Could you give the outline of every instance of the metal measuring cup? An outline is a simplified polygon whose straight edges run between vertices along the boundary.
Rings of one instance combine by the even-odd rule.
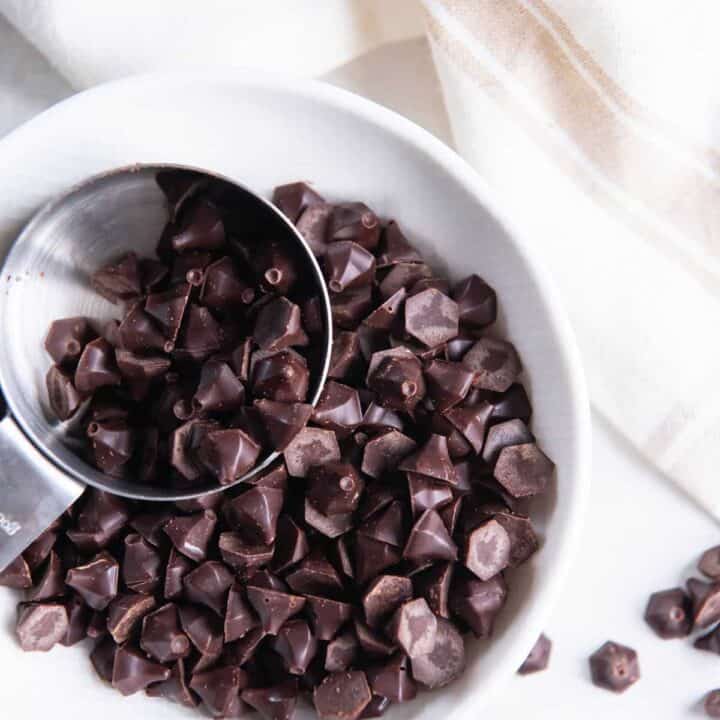
[[[306,242],[286,217],[270,203],[233,180],[202,169],[176,165],[139,165],[111,171],[88,179],[45,205],[28,223],[11,246],[2,268],[0,291],[0,325],[6,337],[0,344],[0,384],[7,408],[0,424],[0,571],[4,568],[79,497],[87,485],[133,499],[164,501],[188,499],[229,488],[209,479],[187,492],[114,478],[93,468],[74,452],[68,426],[54,418],[48,406],[45,378],[50,362],[43,348],[43,340],[52,321],[60,317],[85,316],[102,321],[117,316],[117,308],[92,290],[89,279],[96,269],[116,258],[120,251],[134,250],[140,256],[152,256],[167,216],[166,200],[155,180],[159,171],[173,169],[205,173],[215,182],[228,184],[247,216],[294,249],[305,281],[314,284],[321,302],[324,331],[311,372],[310,403],[316,404],[327,376],[332,343],[331,307],[327,290],[319,265]],[[232,484],[237,484],[266,468],[279,454],[271,452],[252,471]]]

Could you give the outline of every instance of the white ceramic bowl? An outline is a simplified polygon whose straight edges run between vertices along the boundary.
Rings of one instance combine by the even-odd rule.
[[[176,162],[212,169],[267,194],[278,183],[307,178],[328,198],[364,200],[382,216],[393,217],[439,270],[454,279],[476,271],[499,292],[499,329],[516,344],[525,365],[524,379],[534,405],[533,428],[542,446],[557,464],[557,480],[550,494],[534,503],[533,514],[543,541],[541,550],[528,564],[510,575],[511,596],[491,641],[469,641],[468,668],[460,680],[444,690],[421,694],[414,702],[392,708],[388,718],[471,719],[513,673],[541,631],[564,579],[577,542],[588,488],[590,448],[588,406],[575,342],[555,291],[537,260],[543,237],[521,238],[512,228],[512,218],[504,218],[480,178],[450,149],[417,126],[380,106],[327,85],[238,71],[222,73],[149,75],[112,83],[72,97],[34,119],[0,142],[0,240],[5,248],[31,212],[54,194],[95,173],[135,162]],[[93,674],[85,647],[57,648],[47,655],[21,653],[12,636],[15,594],[0,588],[0,713],[3,717],[36,718],[51,716],[56,720],[114,720],[134,715],[173,719],[189,712],[169,703],[139,695],[125,699],[102,684]],[[45,301],[39,284],[37,302]]]

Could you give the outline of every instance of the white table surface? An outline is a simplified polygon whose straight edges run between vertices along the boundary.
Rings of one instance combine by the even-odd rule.
[[[532,717],[536,720],[593,718],[673,720],[703,716],[698,702],[707,690],[720,686],[720,657],[694,650],[688,640],[661,641],[641,620],[649,593],[681,584],[691,572],[701,550],[720,542],[720,528],[630,449],[595,413],[593,417],[593,485],[585,532],[571,578],[546,630],[554,644],[550,667],[545,673],[512,679],[505,695],[483,715],[498,720]],[[379,50],[332,73],[327,79],[404,113],[446,141],[452,142],[427,47],[421,40]],[[28,118],[73,92],[34,49],[22,40],[0,17],[0,137]],[[639,652],[642,677],[637,684],[619,697],[590,685],[587,656],[608,638],[632,646]],[[25,719],[32,720],[34,701],[29,697]],[[418,86],[417,77],[427,78],[425,83]]]

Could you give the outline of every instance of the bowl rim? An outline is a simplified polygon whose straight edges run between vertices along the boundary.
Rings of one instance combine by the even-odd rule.
[[[543,629],[566,581],[573,561],[579,550],[584,517],[590,492],[591,442],[590,409],[578,346],[558,292],[536,249],[525,234],[515,223],[487,182],[456,152],[429,132],[407,118],[369,99],[327,83],[290,74],[242,67],[191,70],[155,71],[134,75],[105,83],[73,95],[41,113],[4,137],[0,145],[33,131],[37,125],[52,121],[54,114],[67,111],[68,106],[81,105],[89,100],[101,101],[104,96],[130,89],[137,92],[173,83],[194,84],[206,91],[210,88],[226,85],[236,88],[278,92],[325,105],[376,126],[395,138],[414,147],[456,180],[506,230],[507,240],[524,260],[529,273],[546,303],[548,326],[553,331],[566,372],[565,378],[571,399],[571,432],[575,440],[571,460],[574,482],[571,492],[563,495],[568,507],[552,573],[544,576],[536,588],[533,605],[524,611],[524,627],[516,633],[511,650],[483,677],[482,698],[473,695],[472,712],[476,712],[480,703],[487,704],[498,694],[514,674]],[[457,703],[447,715],[454,717],[467,708],[465,700]]]

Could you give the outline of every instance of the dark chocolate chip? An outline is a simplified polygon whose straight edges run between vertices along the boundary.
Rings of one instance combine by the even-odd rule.
[[[140,268],[136,254],[132,252],[121,257],[118,261],[107,264],[93,273],[90,280],[93,289],[108,300],[115,303],[120,300],[128,300],[141,294],[142,290]]]
[[[373,289],[369,284],[332,295],[332,317],[335,324],[340,328],[346,330],[354,330],[366,315],[371,311],[373,303]]]
[[[177,608],[174,604],[168,603],[148,614],[143,618],[140,645],[143,651],[161,663],[170,663],[187,656],[190,651],[190,641],[180,627]]]
[[[178,606],[178,612],[181,628],[194,646],[202,656],[213,657],[218,657],[222,651],[223,641],[223,631],[222,622],[212,612],[197,606],[183,604]]]
[[[191,285],[187,283],[182,283],[162,292],[153,293],[146,298],[145,305],[145,312],[158,322],[167,341],[163,349],[168,352],[173,349],[179,333],[181,325],[185,317],[191,290]]]
[[[44,345],[46,350],[56,364],[63,367],[72,367],[79,359],[87,342],[91,340],[94,334],[87,319],[83,317],[71,317],[54,321],[51,325],[45,338]]]
[[[483,450],[487,426],[491,418],[493,407],[488,403],[483,401],[476,405],[455,407],[446,412],[445,416],[462,435],[472,447],[475,454],[480,454]]]
[[[423,597],[434,614],[448,619],[450,615],[448,602],[450,588],[454,572],[454,563],[447,563],[437,563],[428,569],[413,576],[412,580],[416,596]]]
[[[463,557],[464,564],[481,580],[488,580],[510,566],[510,560],[512,544],[510,536],[503,525],[493,518],[483,523],[472,531],[466,539]]]
[[[362,585],[390,567],[398,563],[401,558],[401,552],[399,548],[384,542],[379,541],[366,535],[358,534],[355,543],[355,576],[358,583]]]
[[[698,569],[707,577],[713,580],[717,580],[720,579],[720,546],[716,546],[705,551],[698,562]]]
[[[303,675],[314,658],[318,650],[318,642],[307,622],[301,619],[287,621],[273,639],[271,645],[273,649],[282,659],[287,672],[296,675]]]
[[[353,241],[368,250],[374,250],[379,244],[381,227],[377,216],[368,206],[361,202],[349,202],[334,205],[331,217],[328,224],[327,233],[328,240],[332,242],[343,241]]]
[[[261,349],[269,351],[275,351],[294,346],[303,346],[308,344],[308,338],[302,326],[300,307],[284,297],[277,297],[262,307],[256,318],[253,335],[254,340]]]
[[[377,627],[385,620],[402,604],[412,598],[413,590],[412,582],[408,578],[394,575],[380,575],[371,582],[362,597],[362,603],[366,622],[371,627]]]
[[[482,453],[483,460],[489,465],[495,464],[501,451],[506,447],[520,445],[534,442],[534,437],[522,420],[514,419],[493,425],[488,431],[484,447]]]
[[[358,533],[380,542],[392,545],[399,548],[404,545],[406,538],[403,507],[399,501],[392,501],[385,508],[379,511],[358,528]]]
[[[171,238],[171,245],[173,250],[179,253],[196,250],[216,250],[222,248],[225,243],[225,230],[222,218],[217,208],[207,200],[202,199],[188,203],[189,207],[184,209],[180,226]]]
[[[283,624],[301,611],[305,604],[305,599],[299,596],[255,586],[248,586],[247,591],[248,600],[257,613],[263,631],[268,634],[275,635]]]
[[[395,429],[401,431],[404,429],[405,424],[400,415],[392,410],[374,402],[370,402],[365,410],[360,428],[372,432],[390,429]]]
[[[286,248],[279,244],[273,242],[263,247],[261,251],[255,256],[251,257],[251,261],[260,280],[261,287],[268,293],[276,293],[280,295],[287,295],[295,285],[298,279],[298,274],[296,264],[288,254]]]
[[[372,694],[365,673],[361,671],[330,673],[315,690],[313,698],[315,708],[321,720],[358,720],[366,707],[371,702]]]
[[[370,361],[366,382],[369,388],[376,392],[382,405],[397,410],[411,411],[425,395],[426,387],[421,364],[417,357],[410,351],[402,347],[375,352]]]
[[[190,303],[187,308],[175,351],[178,358],[188,358],[196,362],[202,361],[220,349],[222,336],[220,327],[210,311],[206,308]]]
[[[465,663],[464,643],[462,637],[453,623],[443,618],[437,618],[437,626],[434,645],[429,653],[412,658],[411,663],[412,674],[415,680],[432,689],[445,686],[458,677],[464,669]]]
[[[27,601],[43,601],[58,597],[65,594],[65,574],[62,563],[58,554],[52,550],[44,567],[41,575],[36,584],[28,590],[26,597]]]
[[[458,305],[461,324],[471,328],[482,328],[495,322],[497,314],[497,303],[495,291],[477,275],[473,274],[456,284],[452,290],[452,296]]]
[[[76,413],[82,402],[83,398],[74,386],[71,375],[62,370],[59,366],[53,365],[48,371],[46,377],[46,385],[50,407],[54,414],[59,420],[64,421],[71,417]]]
[[[297,402],[301,403],[306,400],[309,384],[309,371],[305,359],[297,353],[291,350],[283,350],[253,360],[251,373],[252,377],[252,389],[255,396],[281,402],[292,403]]]
[[[213,310],[222,311],[236,310],[252,303],[255,298],[255,290],[246,283],[240,276],[232,259],[226,256],[208,265],[203,272],[203,281],[200,293],[200,302]]]
[[[199,562],[205,559],[210,541],[213,535],[217,521],[217,516],[211,509],[187,516],[180,516],[173,518],[165,524],[164,531],[176,549],[181,553],[192,560]]]
[[[272,568],[276,572],[281,572],[290,568],[304,558],[310,550],[306,534],[289,516],[284,515],[279,518],[277,525]]]
[[[394,264],[393,266],[380,283],[379,288],[381,297],[384,301],[389,298],[402,287],[409,288],[422,278],[427,278],[432,277],[432,271],[425,263],[419,262],[410,262],[402,261]]]
[[[67,635],[69,624],[66,606],[59,602],[26,603],[19,606],[15,631],[20,647],[27,652],[34,651],[47,652],[57,643],[62,641]]]
[[[112,680],[112,673],[117,646],[110,636],[105,636],[96,644],[90,655],[91,662],[98,676],[103,680],[109,684]]]
[[[188,601],[204,605],[214,611],[219,615],[224,616],[227,596],[228,592],[234,581],[234,576],[222,562],[211,560],[203,563],[183,577],[183,583],[185,590],[185,596]]]
[[[338,437],[343,438],[350,434],[362,421],[362,411],[358,394],[356,390],[345,385],[330,380],[326,384],[312,414],[312,421],[316,424],[336,432]]]
[[[151,697],[162,697],[178,704],[191,708],[195,708],[199,703],[195,696],[190,690],[187,683],[187,678],[185,666],[185,661],[181,658],[174,663],[171,669],[170,677],[165,681],[159,683],[155,683],[146,689],[146,694]]]
[[[200,441],[197,456],[200,461],[217,479],[221,485],[226,485],[234,482],[254,467],[261,453],[261,447],[247,434],[239,429],[220,429],[207,432]]]
[[[335,433],[329,430],[317,428],[303,427],[284,450],[284,456],[288,473],[294,477],[306,477],[309,468],[315,465],[321,465],[328,462],[340,460],[340,450]]]
[[[462,363],[475,373],[474,385],[480,388],[500,392],[505,392],[517,378],[522,368],[518,355],[513,345],[508,342],[489,337],[483,337],[474,344],[463,356]]]
[[[324,257],[325,276],[331,292],[338,293],[372,284],[375,276],[375,259],[373,255],[360,245],[354,242],[345,240],[331,243],[326,250]]]
[[[132,533],[125,537],[124,542],[125,547],[122,570],[122,576],[125,583],[130,590],[140,593],[151,593],[159,586],[162,580],[162,573],[163,559],[157,549],[150,543],[138,534]]]
[[[405,323],[405,332],[428,348],[433,348],[443,344],[458,334],[458,306],[452,299],[437,289],[429,288],[410,297],[406,300],[404,309]]]
[[[10,569],[10,578],[16,572],[20,578],[25,578],[25,572],[21,565],[15,565],[23,557],[30,571],[35,571],[48,557],[51,551],[55,545],[58,537],[58,530],[49,529],[44,532],[32,543],[24,550],[22,556],[20,556],[7,567],[5,571],[0,572],[0,585],[3,585],[2,578]],[[12,587],[28,587],[29,583],[19,585],[9,585]]]
[[[720,717],[720,690],[713,690],[706,695],[703,702],[703,706],[706,714],[709,717],[716,718]]]
[[[338,572],[330,562],[324,558],[323,553],[313,552],[302,560],[300,564],[284,578],[295,594],[304,595],[311,594],[325,596],[335,596],[343,591],[344,586]]]
[[[150,660],[140,651],[130,645],[126,644],[117,648],[114,660],[112,676],[112,686],[124,695],[129,695],[144,689],[149,685],[167,680],[170,675],[170,670],[155,662]]]
[[[350,530],[353,526],[353,517],[352,513],[340,513],[332,515],[325,515],[318,510],[310,501],[306,499],[304,505],[304,519],[307,525],[329,538],[336,538]]]
[[[118,593],[119,566],[116,560],[107,552],[103,551],[90,561],[69,570],[66,577],[66,584],[74,589],[85,601],[88,606],[96,610],[104,610]]]
[[[244,539],[239,533],[231,532],[223,532],[219,538],[218,547],[223,561],[242,576],[246,576],[255,570],[268,564],[273,556],[273,545],[251,543]]]
[[[408,294],[405,288],[400,288],[367,316],[363,321],[363,325],[369,328],[387,333],[398,327],[399,320],[402,316],[403,307]]]
[[[373,692],[377,696],[381,696],[393,702],[405,702],[417,697],[417,686],[410,674],[408,658],[402,654],[398,653],[383,664],[371,667],[367,672],[368,681]]]
[[[411,245],[399,227],[396,221],[390,220],[382,232],[381,249],[377,259],[378,267],[387,267],[401,262],[410,263],[422,263],[422,257],[418,251]]]
[[[323,197],[316,192],[311,186],[304,182],[296,182],[278,186],[273,190],[272,201],[278,208],[292,223],[296,223],[303,213],[309,208],[320,204],[324,202]]]
[[[549,662],[552,644],[549,638],[545,635],[541,634],[525,660],[518,670],[518,673],[522,675],[530,674],[545,670]]]
[[[135,433],[124,420],[110,420],[105,422],[92,421],[87,428],[87,435],[90,440],[95,464],[103,472],[112,473],[124,465],[131,459],[135,445]]]
[[[704,635],[697,637],[692,645],[697,649],[708,651],[716,654],[720,654],[720,626],[715,626],[714,628]]]
[[[74,377],[74,385],[81,394],[89,394],[101,387],[118,385],[121,381],[121,377],[116,367],[113,348],[104,338],[98,338],[85,345],[78,362]]]
[[[414,453],[405,458],[398,466],[399,470],[415,473],[440,480],[453,485],[456,481],[455,469],[449,455],[446,436],[432,434],[423,446]]]
[[[692,604],[693,624],[695,628],[705,628],[720,620],[720,582],[708,583],[702,581],[691,577],[687,582],[687,590]]]
[[[375,718],[383,716],[392,703],[388,698],[379,695],[373,694],[370,702],[363,711],[361,718]]]
[[[163,596],[167,599],[175,598],[182,593],[183,589],[182,578],[194,567],[193,563],[180,553],[173,547],[170,551],[165,572],[165,577],[163,589]]]
[[[410,506],[413,518],[416,518],[429,509],[439,509],[453,500],[453,495],[450,486],[426,476],[408,472],[407,477]]]
[[[445,412],[463,400],[470,389],[475,374],[460,363],[434,359],[425,367],[425,375],[428,395],[433,401],[436,411]]]
[[[457,548],[449,534],[441,518],[435,510],[429,509],[420,516],[413,526],[403,552],[403,557],[413,561],[454,561],[457,557]]]
[[[463,496],[461,496],[456,498],[450,503],[440,508],[439,513],[449,533],[453,535],[457,526],[457,525],[463,505]]]
[[[377,436],[366,443],[363,451],[362,472],[374,478],[380,478],[386,473],[392,471],[417,448],[416,442],[411,438],[395,429],[391,429]]]
[[[256,627],[258,623],[255,615],[246,601],[244,593],[242,589],[239,585],[235,584],[230,590],[228,594],[226,610],[224,622],[224,634],[225,642],[228,643],[242,638],[252,629]]]
[[[263,486],[255,486],[225,504],[225,511],[230,523],[243,535],[250,541],[266,544],[272,544],[275,539],[277,523],[284,499],[284,492],[280,489]]]
[[[358,653],[359,645],[356,635],[351,631],[347,631],[338,635],[327,644],[325,658],[324,669],[328,672],[343,672],[353,665]]]
[[[193,691],[199,695],[206,709],[212,716],[221,718],[236,717],[238,711],[236,707],[240,691],[248,685],[248,674],[238,666],[225,666],[211,669],[204,672],[194,672],[189,685]]]
[[[450,597],[450,608],[452,612],[466,623],[477,637],[486,637],[491,636],[496,618],[506,603],[508,591],[506,583],[502,575],[497,575],[486,581],[481,581],[467,573],[463,573],[453,582],[452,593]]]
[[[640,673],[637,653],[631,648],[612,642],[608,641],[589,657],[592,682],[597,686],[618,693],[624,691],[639,679]]]
[[[18,589],[22,589],[29,588],[32,584],[32,577],[29,565],[21,554],[6,566],[0,573],[0,586],[3,586]]]
[[[318,511],[325,515],[333,515],[349,513],[357,509],[361,495],[364,489],[364,482],[359,474],[351,464],[345,462],[331,461],[321,465],[314,465],[309,468],[308,473],[307,498]]]
[[[494,472],[494,477],[507,492],[514,498],[526,497],[542,493],[547,487],[552,477],[555,465],[539,448],[536,443],[527,443],[503,448],[498,457]]]
[[[114,641],[118,644],[122,644],[129,639],[144,616],[154,608],[156,603],[154,597],[135,593],[130,593],[117,596],[109,605],[107,611],[107,628]]]

